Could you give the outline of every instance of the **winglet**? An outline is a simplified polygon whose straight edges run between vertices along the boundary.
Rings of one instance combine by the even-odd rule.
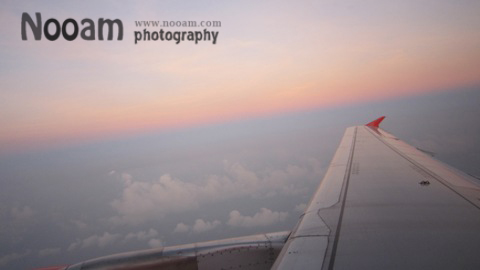
[[[385,116],[383,116],[365,125],[371,127],[379,128],[380,123],[385,119]]]

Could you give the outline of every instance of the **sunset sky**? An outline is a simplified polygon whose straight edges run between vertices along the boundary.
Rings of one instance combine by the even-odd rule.
[[[3,1],[1,10],[0,119],[0,148],[2,152],[43,145],[140,133],[144,131],[192,126],[235,119],[393,98],[449,89],[478,83],[480,76],[480,34],[478,30],[480,5],[477,1],[264,1],[209,2],[147,1],[137,6],[132,1],[76,2],[51,1],[47,3]],[[56,41],[34,41],[28,29],[29,41],[22,41],[20,35],[20,18],[24,11],[34,17],[34,12],[41,12],[43,22],[52,17],[62,22],[67,18],[73,18],[79,22],[85,18],[120,18],[124,25],[124,41],[85,41],[79,38],[69,43],[61,37]],[[134,45],[133,31],[144,29],[135,27],[135,20],[221,20],[222,28],[209,28],[219,32],[217,44],[208,43],[141,42]]]
[[[3,0],[0,6],[0,269],[25,269],[76,262],[113,253],[292,229],[325,172],[346,127],[366,123],[382,115],[388,116],[381,126],[413,146],[435,153],[435,157],[473,175],[480,176],[480,105],[480,1],[194,1],[23,1]],[[86,41],[79,38],[70,42],[63,39],[34,41],[29,28],[27,41],[21,40],[21,18],[23,11],[33,16],[40,11],[43,22],[53,17],[62,23],[68,17],[80,21],[87,17],[97,22],[98,18],[120,19],[125,27],[122,41]],[[207,29],[219,32],[216,44],[209,42],[142,41],[134,44],[134,31],[144,31],[134,21],[221,21],[221,27]],[[168,28],[169,31],[197,31],[203,28]]]

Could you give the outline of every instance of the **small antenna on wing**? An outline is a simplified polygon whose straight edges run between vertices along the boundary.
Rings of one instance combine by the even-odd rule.
[[[380,123],[385,119],[385,116],[383,116],[365,125],[371,127],[379,128]]]

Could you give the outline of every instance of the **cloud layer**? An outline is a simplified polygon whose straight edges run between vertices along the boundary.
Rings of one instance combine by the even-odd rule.
[[[73,251],[77,249],[84,248],[96,247],[100,247],[102,248],[115,242],[120,238],[120,234],[112,234],[108,232],[104,232],[104,234],[102,235],[93,235],[86,238],[82,240],[78,239],[67,248],[68,251]]]
[[[260,172],[255,172],[238,163],[224,162],[224,175],[210,175],[203,181],[198,183],[181,181],[167,174],[162,175],[157,181],[150,182],[136,181],[128,174],[123,174],[124,187],[120,198],[113,200],[111,204],[118,214],[110,219],[115,224],[140,224],[149,220],[155,220],[173,212],[180,212],[197,209],[202,204],[222,201],[234,198],[251,196],[256,197],[274,196],[278,194],[289,195],[296,195],[309,192],[304,187],[305,179],[319,179],[318,162],[312,158],[307,166],[288,165],[285,169],[266,169]],[[196,228],[204,228],[207,224],[199,224]],[[180,226],[178,230],[186,230]]]
[[[194,224],[192,230],[196,233],[200,233],[204,232],[209,231],[217,227],[221,224],[221,222],[217,220],[211,221],[213,222],[205,221],[202,219],[197,219]]]
[[[151,229],[145,231],[131,232],[124,236],[120,234],[105,232],[102,234],[95,234],[83,239],[78,239],[74,242],[70,244],[67,250],[70,251],[87,248],[103,248],[107,246],[112,245],[119,242],[140,241],[146,241],[150,247],[155,247],[162,246],[163,242],[158,238],[159,234],[156,230],[151,228]]]
[[[235,210],[230,212],[229,217],[227,224],[231,226],[238,227],[247,227],[268,226],[277,223],[285,221],[288,215],[288,212],[278,212],[265,208],[261,208],[260,211],[253,216],[243,216],[239,211]]]
[[[191,226],[186,224],[182,222],[177,224],[174,230],[174,233],[188,233],[186,232],[201,233],[206,232],[214,229],[221,225],[221,223],[219,220],[207,221],[206,221],[202,219],[196,219],[193,225]]]

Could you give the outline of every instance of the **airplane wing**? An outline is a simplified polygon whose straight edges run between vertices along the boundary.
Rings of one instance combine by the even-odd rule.
[[[379,128],[382,117],[363,126],[351,127],[347,129],[324,178],[293,231],[258,235],[113,255],[82,262],[62,269],[271,269],[480,269],[480,186],[476,179],[432,158],[427,154],[403,142],[394,136]]]
[[[480,269],[480,187],[475,179],[436,160],[379,128],[382,117],[364,126],[351,127],[347,129],[338,149],[320,186],[274,264],[272,269]]]

